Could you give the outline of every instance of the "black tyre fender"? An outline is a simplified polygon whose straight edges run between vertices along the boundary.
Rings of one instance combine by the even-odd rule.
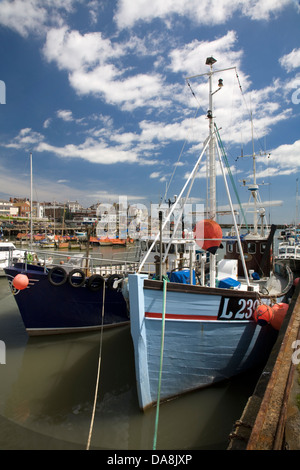
[[[114,282],[123,278],[124,277],[120,274],[113,274],[109,276],[107,280],[107,287],[111,290],[116,290],[116,288],[114,286]]]
[[[68,276],[67,273],[64,268],[63,268],[59,266],[54,266],[56,267],[51,268],[48,273],[48,279],[50,283],[54,286],[60,286],[64,284],[67,280]],[[59,281],[55,281],[55,275],[63,276],[61,277],[63,278]],[[53,278],[54,275],[54,280]]]
[[[82,287],[85,282],[86,277],[84,271],[80,269],[77,268],[70,271],[68,277],[69,284],[73,287]],[[78,274],[81,276],[76,276],[75,281],[73,279],[73,275],[76,275],[74,274]],[[79,281],[77,280],[80,279]]]
[[[87,285],[88,289],[89,289],[94,292],[95,292],[103,288],[105,281],[104,277],[98,274],[94,274],[88,278]]]

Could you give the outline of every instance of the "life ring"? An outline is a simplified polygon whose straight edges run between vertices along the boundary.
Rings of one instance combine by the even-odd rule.
[[[59,286],[63,285],[66,281],[68,276],[67,277],[67,272],[61,267],[60,266],[56,266],[56,267],[51,268],[48,273],[48,279],[50,283],[54,286]],[[60,280],[55,280],[55,277],[58,276]],[[53,277],[54,274],[54,279]]]
[[[73,287],[82,287],[85,282],[86,277],[84,272],[80,269],[77,268],[70,271],[68,277],[69,284]],[[77,276],[75,276],[73,280],[73,277],[75,275]],[[79,276],[76,275],[79,274]]]
[[[103,286],[105,282],[105,280],[103,276],[97,274],[93,274],[95,275],[90,276],[87,282],[87,286],[91,291],[95,292],[101,289]]]
[[[123,276],[119,274],[113,274],[109,276],[107,280],[107,287],[111,290],[116,290],[118,287],[115,288],[114,285],[115,281],[116,281],[123,278]],[[119,287],[119,284],[118,285]]]

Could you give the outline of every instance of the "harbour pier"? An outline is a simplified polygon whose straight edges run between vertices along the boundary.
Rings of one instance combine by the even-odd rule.
[[[291,300],[289,308],[268,361],[255,387],[253,394],[248,401],[240,419],[236,421],[232,432],[229,437],[230,442],[227,450],[300,450],[300,284],[298,284]]]

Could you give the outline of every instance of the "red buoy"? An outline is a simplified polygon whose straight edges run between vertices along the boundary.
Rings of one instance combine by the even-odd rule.
[[[288,310],[289,305],[285,303],[279,303],[272,306],[273,316],[270,322],[271,325],[274,329],[279,330],[285,317]]]
[[[260,304],[255,310],[253,314],[253,318],[256,323],[261,326],[265,326],[265,325],[270,323],[273,316],[273,312],[271,307],[270,306],[265,304]]]
[[[21,290],[25,289],[28,286],[29,282],[27,275],[23,274],[17,274],[14,278],[12,282],[13,285],[16,289]]]
[[[220,247],[222,239],[222,230],[219,224],[213,220],[208,219],[204,219],[204,220],[197,222],[194,229],[194,237],[197,244],[200,248],[213,254],[215,254],[218,248]]]

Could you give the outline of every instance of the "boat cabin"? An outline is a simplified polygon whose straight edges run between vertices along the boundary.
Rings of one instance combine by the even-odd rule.
[[[166,262],[167,264],[166,269],[171,270],[177,269],[184,266],[188,266],[190,261],[191,251],[191,243],[194,244],[193,240],[176,240],[172,241],[168,251],[168,246],[170,239],[162,241],[162,255],[167,254]],[[153,246],[145,266],[147,271],[151,272],[155,272],[155,264],[159,262],[160,254],[160,241],[157,241]],[[146,239],[148,240],[141,240],[140,243],[141,252],[142,256],[147,253],[151,246],[154,240]]]
[[[287,243],[283,243],[279,245],[278,254],[278,259],[295,258],[300,259],[300,246],[299,244],[293,245]]]
[[[258,273],[260,277],[261,276],[266,275],[270,272],[271,266],[271,253],[268,247],[267,239],[257,239],[245,239],[241,240],[242,250],[243,248],[244,257],[248,273],[249,271]],[[244,277],[244,271],[241,256],[238,243],[236,239],[227,240],[226,245],[226,253],[224,257],[226,259],[234,259],[238,260],[238,277]]]

